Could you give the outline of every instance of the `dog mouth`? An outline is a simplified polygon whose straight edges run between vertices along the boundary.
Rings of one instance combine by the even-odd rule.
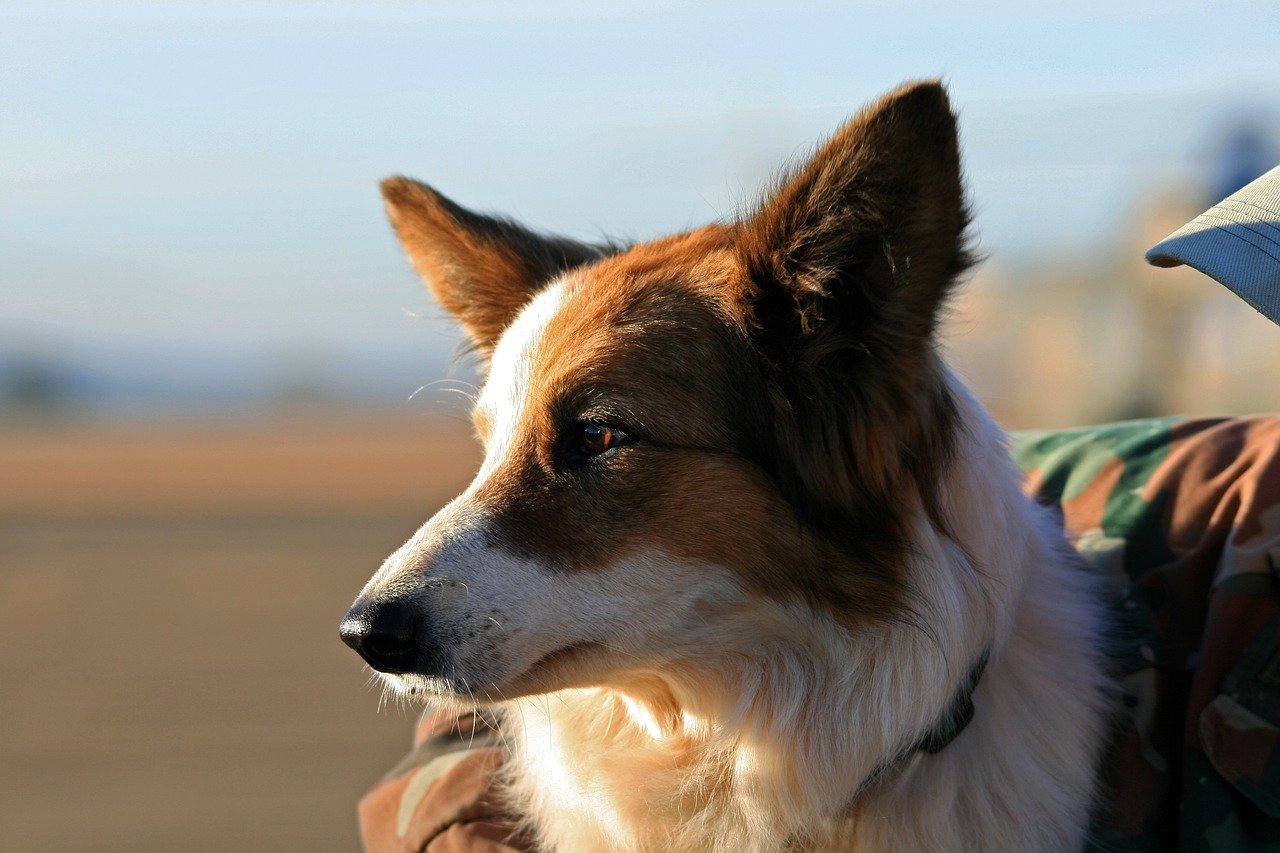
[[[511,681],[537,680],[544,677],[553,677],[567,668],[572,668],[593,650],[603,649],[602,645],[594,641],[581,641],[568,644],[537,659]]]
[[[584,686],[591,673],[588,660],[596,652],[604,650],[604,645],[594,641],[578,641],[560,647],[538,658],[515,674],[504,678],[488,687],[475,690],[471,695],[488,701],[508,699],[551,692],[570,687]]]
[[[461,675],[438,676],[410,672],[383,676],[395,686],[397,690],[411,697],[427,697],[475,702],[501,701],[548,692],[567,687],[586,686],[583,681],[588,675],[584,659],[604,648],[603,644],[593,641],[578,641],[560,647],[538,658],[515,674],[487,684],[476,684]]]

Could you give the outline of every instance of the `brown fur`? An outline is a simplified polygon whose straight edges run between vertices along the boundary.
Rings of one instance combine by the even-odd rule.
[[[383,185],[391,217],[414,265],[485,353],[542,282],[567,269],[568,299],[539,342],[530,383],[537,406],[514,439],[519,450],[476,496],[493,514],[508,547],[569,571],[588,569],[658,540],[668,552],[733,566],[761,592],[777,596],[779,583],[840,611],[887,617],[900,611],[906,516],[920,500],[937,520],[934,478],[950,454],[955,414],[929,339],[951,282],[970,263],[961,240],[967,217],[961,194],[954,118],[939,84],[919,84],[888,95],[844,127],[747,219],[659,240],[592,263],[593,250],[466,211],[421,184],[394,178]],[[575,424],[590,420],[619,425],[637,442],[589,465],[576,465],[565,455]]]
[[[537,289],[559,273],[601,256],[612,247],[592,247],[564,238],[541,235],[507,219],[479,214],[461,207],[425,184],[400,176],[384,179],[381,188],[389,218],[412,264],[442,306],[459,319],[481,357],[487,357],[496,339]]]
[[[846,527],[848,508],[858,506],[863,514],[899,501],[904,494],[917,489],[937,522],[935,473],[943,470],[952,445],[954,406],[944,389],[931,340],[938,314],[954,281],[972,262],[962,239],[969,218],[961,187],[956,126],[943,88],[936,84],[915,84],[886,95],[837,132],[803,167],[787,178],[758,212],[739,227],[739,247],[753,283],[760,342],[774,357],[777,381],[785,386],[797,429],[788,439],[798,464],[796,489],[819,499],[809,510],[816,523],[835,530]],[[874,529],[893,529],[876,522]]]

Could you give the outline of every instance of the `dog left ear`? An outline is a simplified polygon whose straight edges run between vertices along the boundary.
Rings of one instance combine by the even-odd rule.
[[[480,355],[487,359],[502,332],[540,287],[568,269],[602,257],[609,249],[590,246],[567,239],[539,234],[508,219],[476,213],[465,208],[425,184],[403,177],[384,179],[381,188],[389,218],[412,265],[442,306],[458,319]]]
[[[938,478],[954,442],[955,406],[933,349],[933,334],[941,307],[956,277],[972,262],[962,239],[968,217],[961,186],[955,121],[943,86],[937,82],[909,85],[882,98],[850,121],[780,186],[755,214],[736,226],[737,249],[748,279],[742,295],[751,333],[775,371],[781,404],[778,481],[806,516],[828,531],[849,530],[849,517],[881,519],[871,529],[892,530],[900,517],[892,511],[914,491],[939,521]]]
[[[820,344],[809,355],[829,354],[846,344],[884,361],[926,342],[933,331],[938,310],[956,276],[972,262],[961,240],[968,219],[960,179],[956,125],[944,87],[938,81],[908,85],[880,99],[841,128],[808,162],[787,178],[755,214],[738,226],[738,247],[755,288],[752,310],[764,342],[789,363],[804,362],[808,344]]]

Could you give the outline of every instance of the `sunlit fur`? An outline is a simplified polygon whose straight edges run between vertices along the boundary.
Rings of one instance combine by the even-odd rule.
[[[1093,651],[1099,625],[1094,591],[1068,554],[1052,519],[1022,497],[998,430],[967,396],[962,407],[966,438],[942,490],[958,541],[940,534],[925,517],[918,517],[913,592],[930,630],[900,623],[874,635],[858,634],[799,604],[761,600],[737,622],[712,624],[681,640],[701,647],[701,657],[629,685],[555,693],[514,702],[507,716],[516,747],[510,778],[523,812],[553,850],[775,850],[790,842],[803,849],[1067,851],[1080,847],[1091,803],[1097,753],[1105,735],[1100,667]],[[995,651],[974,698],[979,711],[966,731],[939,755],[919,755],[863,792],[857,788],[884,761],[939,718],[959,681],[990,639]]]
[[[418,663],[383,678],[392,689],[449,703],[497,705],[512,749],[504,783],[510,806],[548,850],[766,850],[782,849],[1049,851],[1078,849],[1085,836],[1106,722],[1098,600],[1049,513],[1023,497],[1000,430],[939,358],[933,341],[937,315],[968,258],[954,117],[940,84],[907,86],[866,109],[785,180],[753,216],[621,250],[581,247],[466,211],[423,185],[397,178],[384,186],[393,224],[429,287],[460,319],[489,370],[474,413],[486,458],[473,483],[385,562],[360,593],[360,606],[411,605]],[[990,652],[969,727],[936,755],[910,749],[940,721],[983,652]],[[616,425],[638,439],[592,461],[570,455],[575,423]]]

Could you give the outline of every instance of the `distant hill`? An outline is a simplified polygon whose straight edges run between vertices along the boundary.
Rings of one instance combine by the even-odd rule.
[[[54,338],[0,328],[0,416],[107,414],[208,414],[259,409],[280,405],[319,404],[390,409],[429,406],[456,406],[457,395],[446,392],[444,387],[463,387],[475,377],[468,360],[453,357],[451,348],[426,339],[420,345],[346,341],[329,346],[287,347],[268,342],[242,343],[127,341],[89,338],[83,335]]]

